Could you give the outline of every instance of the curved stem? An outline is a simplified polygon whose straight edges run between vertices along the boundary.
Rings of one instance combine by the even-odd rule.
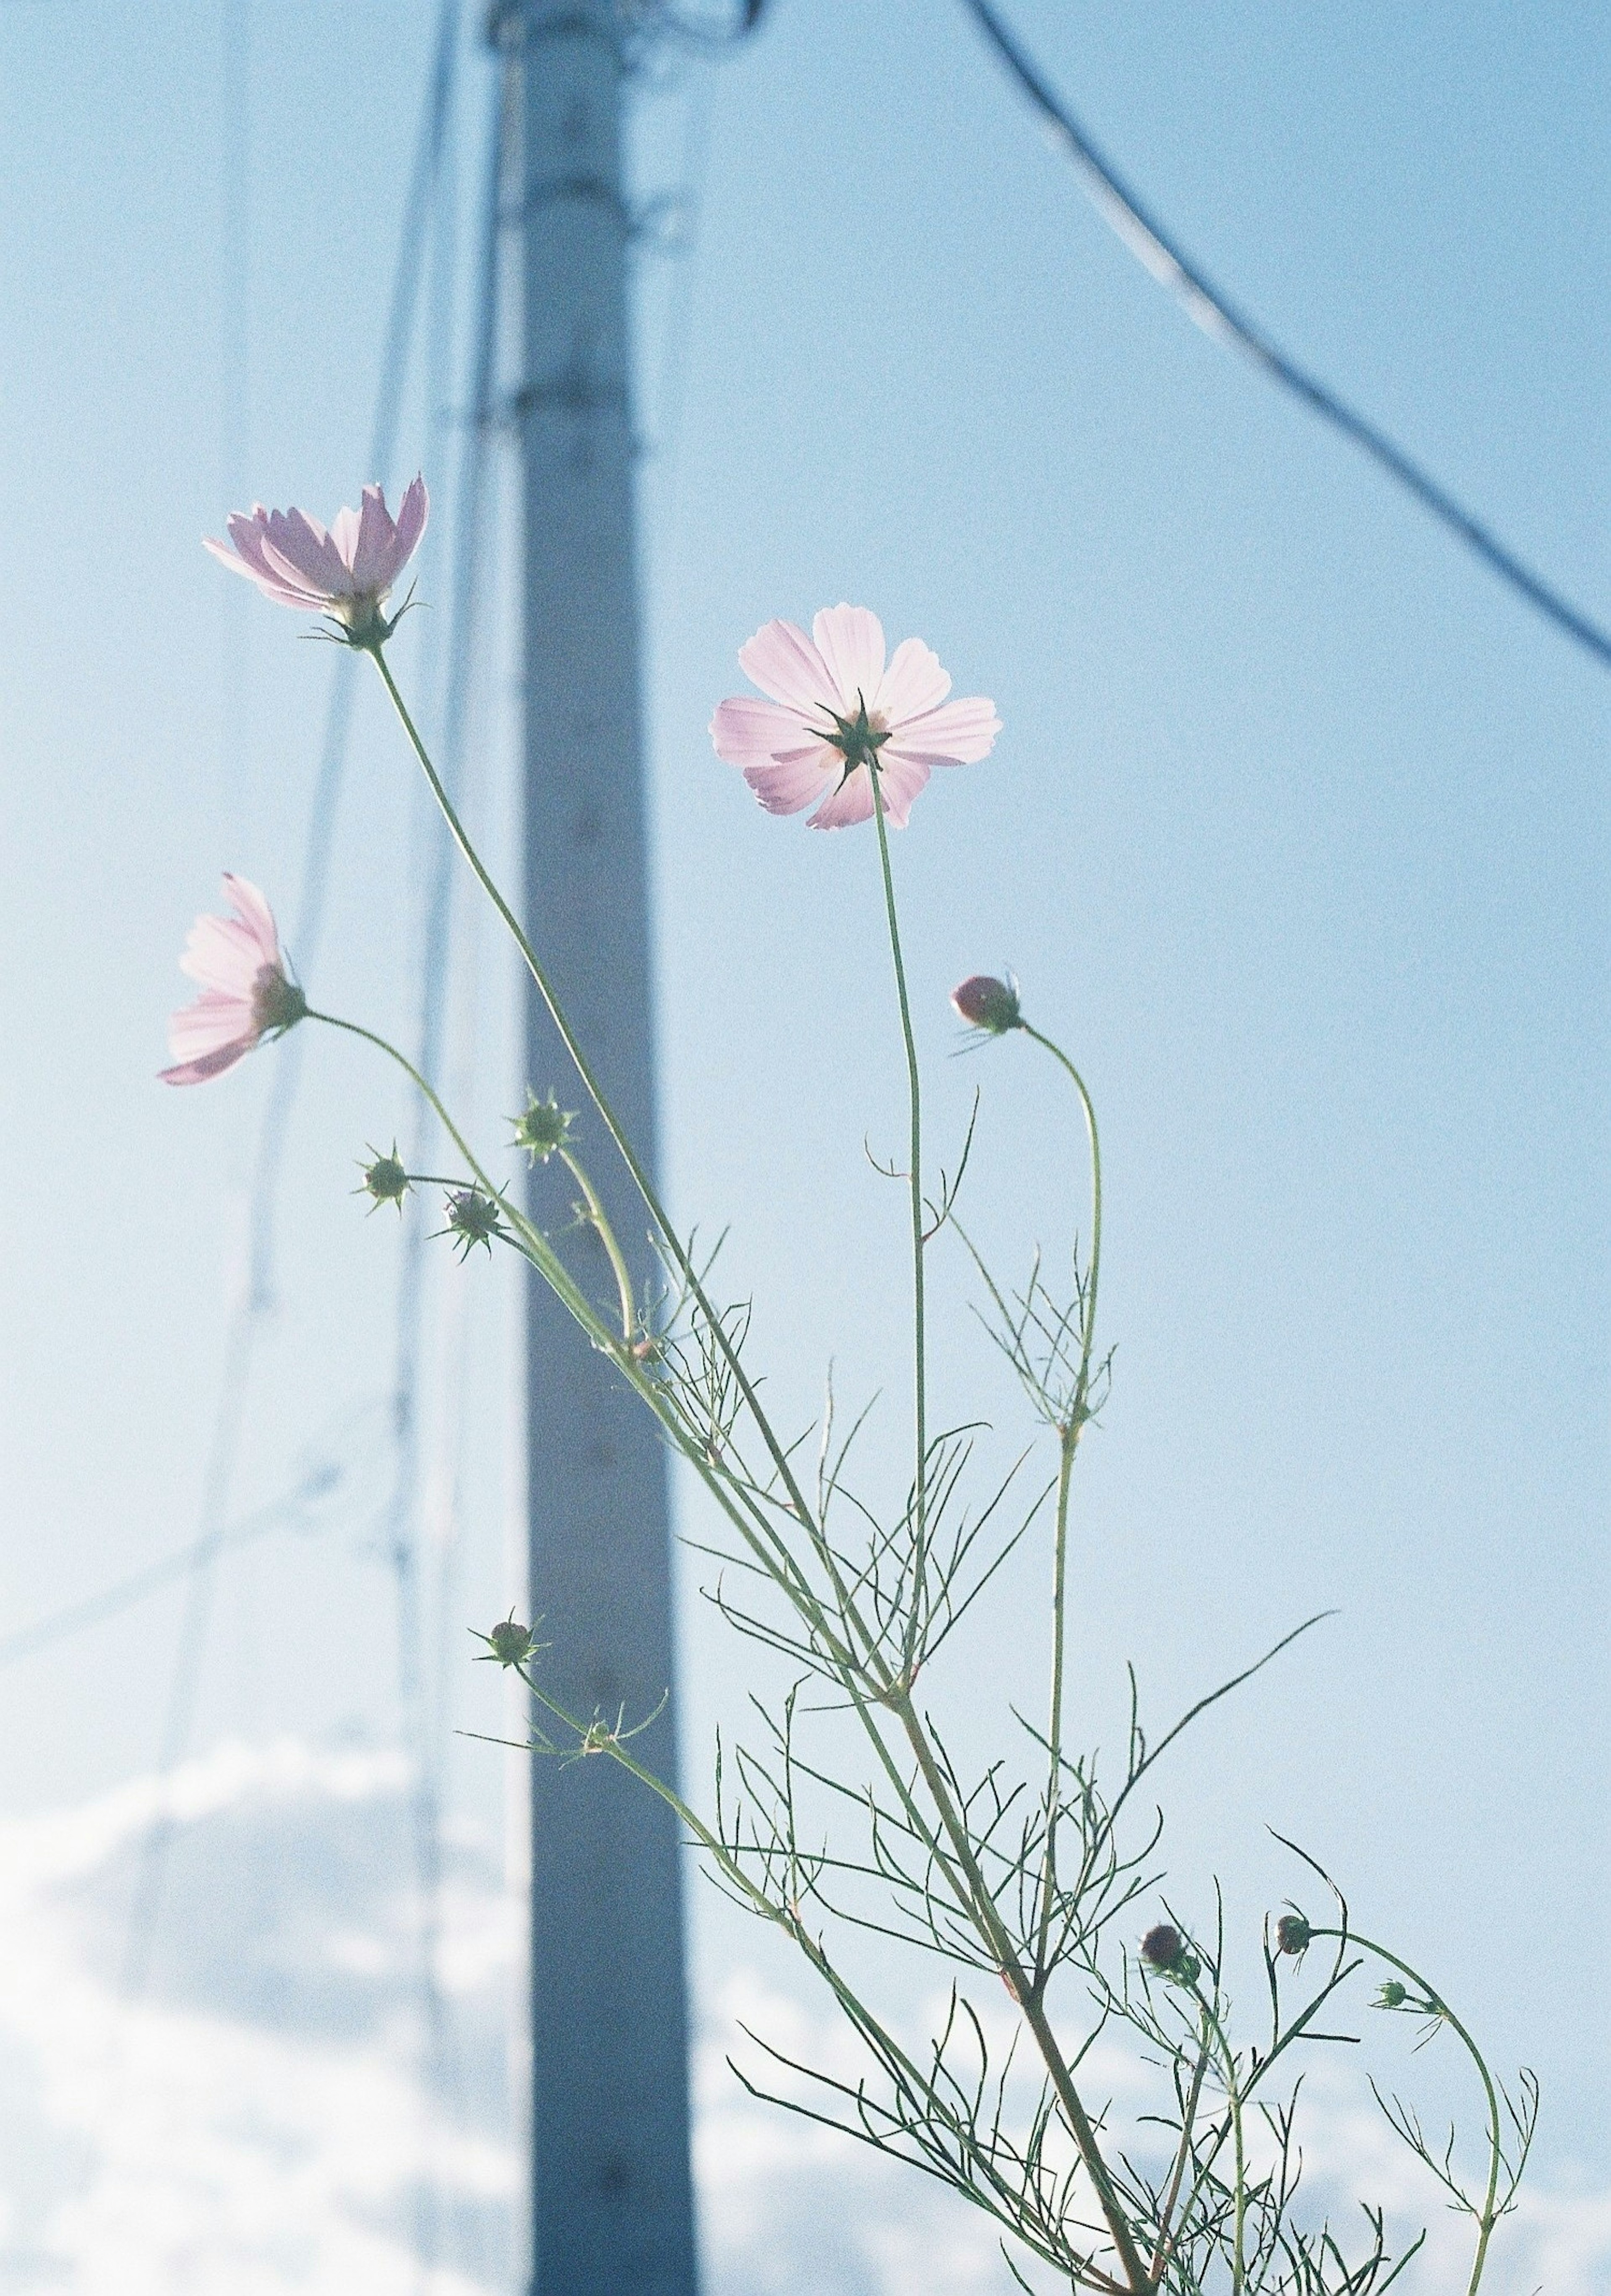
[[[904,1660],[909,1674],[914,1659],[922,1614],[921,1595],[926,1564],[927,1524],[926,1332],[923,1200],[921,1184],[921,1119],[920,1072],[912,1021],[890,862],[886,810],[876,763],[869,765],[887,917],[907,1068],[910,1118],[909,1177],[913,1274],[915,1454],[913,1496],[914,1545],[912,1613],[906,1629]]]
[[[380,643],[366,645],[455,842],[510,932],[556,1029],[634,1183],[705,1316],[799,1519],[808,1525],[813,1517],[784,1447],[761,1408],[756,1391],[647,1173],[622,1128],[568,1023],[546,974],[523,928],[476,850],[432,762],[394,679]]]
[[[1476,2065],[1483,2086],[1489,2118],[1490,2137],[1490,2169],[1482,2211],[1473,2211],[1478,2226],[1478,2241],[1466,2296],[1475,2296],[1482,2277],[1492,2234],[1498,2218],[1498,2187],[1503,2166],[1501,2116],[1496,2086],[1474,2037],[1419,1971],[1394,1953],[1353,1930],[1314,1927],[1310,1933],[1314,1937],[1334,1937],[1371,1954],[1411,1980],[1457,2036]]]
[[[1082,1351],[1074,1404],[1069,1414],[1077,1432],[1089,1390],[1101,1256],[1102,1185],[1100,1137],[1093,1102],[1079,1070],[1054,1041],[1020,1017],[1018,1027],[1050,1054],[1069,1076],[1080,1098],[1086,1126],[1092,1171],[1092,1223],[1082,1329]]]

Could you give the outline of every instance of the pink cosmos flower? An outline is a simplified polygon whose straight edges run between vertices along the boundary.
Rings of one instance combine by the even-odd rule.
[[[405,492],[397,521],[391,519],[380,485],[364,488],[361,511],[341,508],[329,531],[298,509],[270,512],[258,504],[249,517],[237,513],[228,519],[229,544],[206,537],[205,546],[233,570],[253,580],[268,597],[298,610],[327,612],[357,637],[389,634],[379,611],[424,534],[429,507],[423,478],[417,475]]]
[[[190,934],[180,968],[203,986],[196,1002],[173,1013],[169,1029],[170,1048],[177,1064],[160,1072],[159,1079],[176,1086],[197,1084],[225,1072],[267,1036],[281,1035],[307,1014],[307,1000],[300,988],[290,978],[272,914],[264,895],[248,881],[226,873],[223,878],[224,891],[236,914],[231,920],[207,914],[198,918]]]
[[[791,814],[816,802],[809,825],[822,830],[850,825],[872,817],[871,764],[875,764],[885,812],[895,826],[905,826],[911,805],[936,767],[978,761],[988,754],[1002,726],[988,699],[947,700],[952,681],[931,650],[917,638],[905,639],[887,662],[882,625],[870,611],[843,603],[815,615],[812,635],[781,619],[767,624],[740,650],[740,665],[767,698],[732,697],[719,704],[709,728],[717,756],[739,767],[764,808],[773,814]]]

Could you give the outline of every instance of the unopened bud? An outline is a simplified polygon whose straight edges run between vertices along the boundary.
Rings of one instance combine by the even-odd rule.
[[[1409,1997],[1407,1988],[1397,1980],[1389,1980],[1383,1983],[1377,1997],[1377,2005],[1386,2010],[1398,2010],[1402,2008]]]
[[[531,1655],[536,1646],[531,1628],[515,1620],[511,1612],[509,1618],[495,1626],[485,1638],[488,1645],[488,1655],[503,1667],[520,1665]]]
[[[1301,1913],[1292,1912],[1281,1916],[1276,1925],[1276,1947],[1279,1953],[1294,1956],[1300,1956],[1311,1944],[1313,1932],[1307,1920]]]
[[[1016,984],[990,976],[977,975],[968,978],[951,993],[951,1003],[961,1019],[985,1034],[1000,1035],[1018,1027],[1020,1021],[1020,1004]]]
[[[1191,1951],[1176,1926],[1167,1922],[1155,1925],[1141,1939],[1141,1958],[1154,1972],[1185,1986],[1194,1984],[1200,1972],[1200,1961]]]
[[[522,1116],[512,1119],[516,1144],[527,1150],[533,1162],[545,1160],[568,1141],[576,1112],[560,1110],[552,1093],[541,1100],[527,1087],[527,1108]]]

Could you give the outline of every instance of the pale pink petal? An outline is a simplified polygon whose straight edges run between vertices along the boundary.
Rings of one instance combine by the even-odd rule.
[[[744,778],[765,809],[774,814],[792,814],[813,803],[831,783],[832,768],[843,763],[838,753],[822,745],[814,745],[811,750],[744,768]]]
[[[350,575],[332,537],[316,521],[294,507],[290,512],[271,512],[262,540],[265,560],[293,585],[300,584],[329,599],[350,594]]]
[[[264,564],[251,562],[227,545],[210,537],[203,537],[203,545],[231,570],[251,580],[271,599],[295,608],[319,607],[323,600],[312,597],[299,588],[294,589]]]
[[[927,762],[903,757],[887,748],[880,753],[879,788],[883,797],[887,818],[895,827],[904,828],[907,824],[911,804],[929,779],[930,768]]]
[[[266,897],[256,886],[241,876],[225,872],[222,881],[225,895],[256,942],[259,963],[283,971],[283,961],[278,940],[276,925]]]
[[[181,970],[209,989],[249,1001],[262,960],[255,936],[249,927],[236,920],[205,914],[195,920],[180,962]]]
[[[777,702],[747,696],[725,699],[717,708],[708,728],[716,754],[727,762],[743,766],[800,751],[802,745],[802,726],[797,715]],[[809,746],[814,750],[822,745],[814,742]]]
[[[834,608],[819,611],[814,620],[813,633],[817,649],[841,696],[840,714],[853,717],[860,701],[871,710],[885,669],[885,637],[879,619],[870,610],[841,603]]]
[[[175,1012],[169,1019],[169,1047],[176,1059],[187,1060],[208,1054],[238,1041],[247,1049],[257,1041],[258,1032],[250,1002],[209,988],[192,1004]]]
[[[288,584],[282,573],[268,565],[264,555],[264,545],[269,513],[258,504],[250,517],[233,513],[227,522],[230,545],[204,537],[204,545],[233,570],[251,579],[277,602],[298,607],[322,605],[323,598],[309,594],[300,578]]]
[[[841,697],[814,644],[797,626],[780,619],[768,623],[740,649],[739,660],[747,676],[771,698],[794,710],[814,731],[822,732],[830,716],[842,709]]]
[[[905,720],[936,708],[945,700],[953,682],[933,651],[919,638],[908,638],[898,646],[882,679],[876,700],[869,697],[869,708],[876,708],[886,726],[897,731]]]
[[[977,762],[988,754],[1002,726],[992,701],[983,697],[972,697],[949,702],[903,724],[885,752],[936,766]]]
[[[159,1072],[158,1079],[173,1086],[200,1084],[225,1072],[237,1063],[254,1046],[250,1040],[225,1046],[213,1052]]]
[[[859,767],[835,790],[811,817],[807,826],[816,829],[834,829],[855,824],[872,818],[872,805],[870,777],[866,767]]]
[[[330,529],[330,540],[356,588],[367,586],[358,579],[356,572],[356,554],[362,541],[364,514],[368,510],[368,496],[372,492],[378,496],[380,490],[365,488],[364,511],[356,511],[345,505],[337,512]],[[382,519],[386,516],[382,504],[380,513]]]
[[[388,586],[394,582],[418,546],[426,529],[429,512],[429,495],[421,474],[417,474],[405,491],[396,522],[391,562],[386,576]]]

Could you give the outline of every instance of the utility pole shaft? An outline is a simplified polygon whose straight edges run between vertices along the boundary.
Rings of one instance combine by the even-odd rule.
[[[622,37],[615,0],[519,0],[502,20],[519,36],[525,379],[519,399],[525,498],[525,917],[568,1013],[630,1137],[655,1168],[655,1095],[645,814],[641,734],[627,273],[629,223],[621,174]],[[533,2296],[695,2296],[681,1853],[671,1814],[605,1758],[558,1765],[539,1756],[532,1766]],[[571,1710],[641,1723],[673,1687],[673,1637],[666,1457],[650,1418],[534,1278],[527,1315],[531,1601],[546,1648],[537,1662]],[[646,1216],[534,994],[527,1029],[529,1082],[583,1112],[577,1139],[640,1288],[653,1281]],[[573,1190],[556,1161],[534,1176],[535,1215],[552,1231],[569,1226]],[[635,1747],[664,1775],[676,1773],[675,1721],[669,1704]],[[581,1232],[567,1244],[577,1266],[598,1240]],[[613,1295],[599,1246],[600,1296]]]

